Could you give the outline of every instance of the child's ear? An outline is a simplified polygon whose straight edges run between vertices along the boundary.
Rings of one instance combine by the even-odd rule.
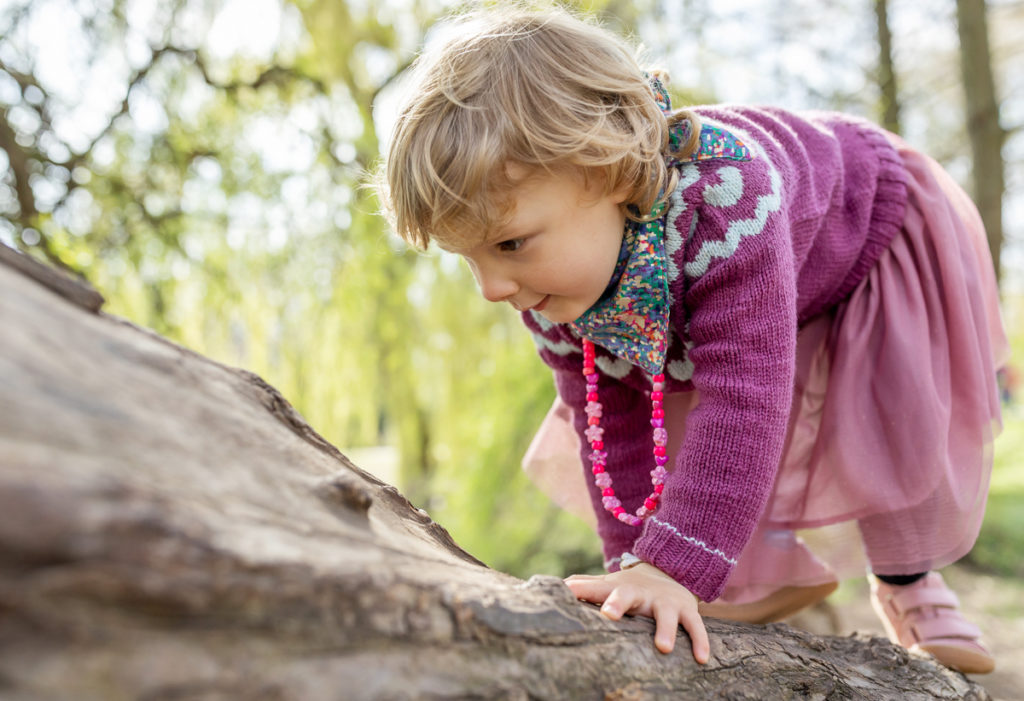
[[[610,196],[615,204],[622,206],[628,201],[633,194],[632,189],[627,183],[623,182],[616,188],[611,191]]]
[[[623,206],[632,194],[631,189],[624,184],[611,193],[615,203]]]
[[[583,171],[585,184],[589,193],[597,199],[602,199],[606,196],[610,196],[615,204],[622,205],[631,195],[631,189],[625,183],[608,193],[609,183],[609,175],[605,170],[595,168],[589,170]]]

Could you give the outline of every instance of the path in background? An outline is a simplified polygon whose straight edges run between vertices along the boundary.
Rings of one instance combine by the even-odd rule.
[[[975,675],[971,678],[983,685],[995,701],[1024,701],[1024,581],[982,574],[965,566],[953,566],[941,570],[946,581],[959,597],[966,617],[982,628],[985,642],[996,656],[996,672],[986,675]],[[790,625],[819,634],[848,635],[856,631],[866,632],[885,637],[884,629],[870,606],[868,582],[864,580],[846,582],[828,600],[829,605],[813,608],[786,621]]]

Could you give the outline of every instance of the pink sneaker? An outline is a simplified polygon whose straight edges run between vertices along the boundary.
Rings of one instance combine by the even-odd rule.
[[[981,674],[992,672],[996,661],[980,640],[981,630],[961,617],[957,595],[947,588],[939,572],[929,572],[925,577],[911,584],[900,586],[887,584],[870,575],[872,605],[882,622],[891,641],[911,650],[919,650],[929,653],[944,665],[964,673]]]

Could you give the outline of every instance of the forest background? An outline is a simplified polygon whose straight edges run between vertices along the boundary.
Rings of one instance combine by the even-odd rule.
[[[598,541],[583,523],[557,509],[523,476],[520,459],[554,396],[553,384],[513,310],[481,299],[464,264],[441,251],[411,252],[386,228],[364,176],[376,163],[407,86],[407,68],[421,46],[445,34],[436,21],[460,6],[438,0],[0,0],[0,241],[85,276],[108,298],[106,309],[222,362],[252,370],[278,388],[318,431],[363,467],[381,474],[450,531],[458,543],[495,568],[521,576],[600,570]],[[987,7],[977,0],[716,0],[593,1],[569,4],[644,45],[649,59],[670,71],[676,104],[730,101],[845,110],[881,122],[938,159],[982,204],[1000,266],[1004,314],[1020,367],[1024,325],[1024,1],[994,0],[987,5],[988,45],[969,38],[970,16]],[[1004,434],[999,438],[989,511],[970,564],[1004,578],[1024,578],[1024,412],[1009,373]],[[985,96],[987,70],[994,93]]]

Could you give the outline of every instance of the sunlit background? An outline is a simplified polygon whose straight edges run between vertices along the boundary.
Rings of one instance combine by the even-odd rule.
[[[404,73],[418,48],[444,33],[436,21],[457,6],[443,2],[343,0],[0,0],[0,242],[83,274],[107,297],[107,309],[224,363],[249,368],[280,389],[318,431],[364,467],[392,482],[451,531],[458,542],[490,565],[515,574],[563,573],[600,567],[598,542],[584,525],[557,511],[522,475],[519,460],[553,396],[553,385],[513,310],[482,301],[462,263],[441,252],[411,253],[387,230],[364,176],[375,165],[407,86]],[[649,62],[670,70],[676,103],[732,101],[842,110],[882,121],[876,0],[610,0],[574,4],[643,46]],[[908,141],[937,157],[968,190],[973,187],[955,0],[887,0],[901,132]],[[1004,312],[1019,359],[1024,340],[1024,1],[994,0],[988,6],[991,57],[1005,138],[1002,265]],[[1006,432],[1000,437],[988,519],[971,565],[1000,577],[1024,577],[1024,413],[1012,373],[1007,375]]]

